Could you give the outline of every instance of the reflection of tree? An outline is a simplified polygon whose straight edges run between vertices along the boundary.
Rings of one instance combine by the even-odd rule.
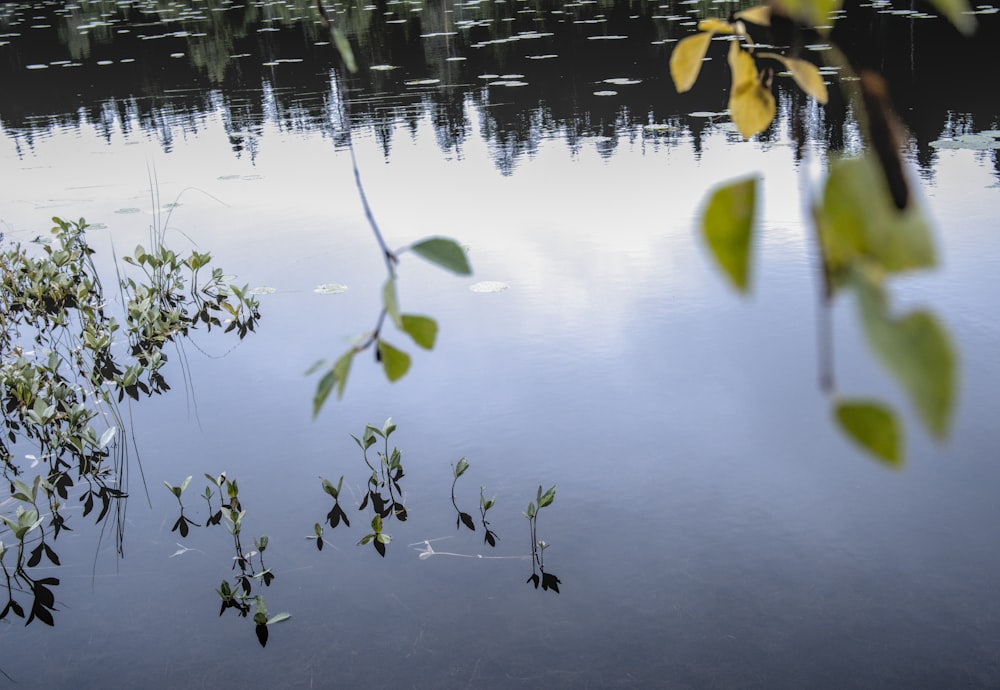
[[[677,123],[689,129],[693,148],[725,118],[693,121],[682,116],[696,110],[719,111],[722,85],[706,75],[690,93],[678,98],[665,74],[671,43],[686,31],[677,19],[694,7],[608,1],[572,6],[545,0],[529,10],[506,3],[451,4],[433,0],[406,7],[381,1],[370,7],[351,4],[333,15],[353,44],[361,70],[349,82],[353,128],[372,131],[389,157],[393,131],[429,119],[442,152],[459,153],[471,130],[471,109],[478,111],[479,135],[488,142],[498,168],[509,173],[521,157],[532,154],[544,138],[562,138],[573,151],[592,141],[602,155],[612,155],[617,141],[640,134],[644,126]],[[253,156],[265,121],[273,118],[285,130],[326,129],[338,111],[331,107],[331,70],[338,62],[310,2],[233,5],[220,2],[123,4],[104,1],[37,10],[54,29],[13,38],[0,59],[0,77],[13,97],[0,101],[0,119],[20,150],[30,149],[41,130],[92,125],[107,140],[116,129],[151,131],[167,150],[179,133],[197,130],[207,113],[220,111],[235,154]],[[970,113],[977,127],[987,128],[996,110],[995,94],[979,87],[967,65],[988,63],[987,40],[963,41],[943,22],[907,20],[851,6],[835,30],[838,43],[855,47],[862,63],[879,64],[893,86],[896,101],[914,135],[918,162],[927,169],[935,156],[928,144],[946,129],[950,111]],[[779,105],[790,123],[809,123],[791,133],[800,149],[808,138],[822,140],[831,151],[845,148],[850,105],[838,101],[799,118],[807,103],[779,81]],[[14,34],[29,21],[26,15],[8,10],[0,16],[4,30]],[[77,66],[29,70],[25,67],[61,61]],[[980,35],[988,35],[994,17],[984,16]],[[716,5],[704,2],[701,12],[718,14]],[[615,85],[606,80],[623,78],[639,82]],[[617,91],[614,96],[595,96],[598,91]],[[421,86],[407,82],[438,80]],[[777,135],[773,127],[761,139]],[[936,89],[920,88],[933,80]]]

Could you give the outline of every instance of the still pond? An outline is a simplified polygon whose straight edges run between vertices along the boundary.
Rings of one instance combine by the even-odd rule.
[[[0,250],[19,242],[37,256],[54,217],[85,220],[110,311],[122,309],[116,273],[155,227],[177,253],[205,252],[259,301],[261,319],[246,337],[200,329],[167,348],[169,392],[122,401],[113,443],[126,464],[119,484],[126,494],[98,525],[74,486],[62,510],[68,530],[51,539],[51,513],[39,516],[60,565],[44,557],[28,573],[53,579],[52,626],[8,614],[0,623],[0,684],[44,688],[394,687],[943,688],[1000,686],[1000,327],[996,276],[1000,261],[1000,94],[982,79],[999,26],[994,5],[974,5],[979,33],[965,39],[926,5],[852,4],[837,23],[845,48],[885,74],[907,132],[903,154],[915,194],[932,224],[939,266],[892,281],[895,308],[930,308],[950,332],[960,362],[955,413],[946,441],[930,439],[903,393],[867,347],[849,294],[838,298],[830,315],[837,391],[888,401],[902,415],[906,458],[896,471],[874,460],[837,431],[821,381],[822,324],[815,241],[805,213],[832,156],[861,152],[855,108],[829,70],[830,103],[820,106],[781,74],[774,77],[779,116],[762,134],[744,141],[725,112],[729,86],[724,43],[712,43],[696,88],[678,95],[666,67],[672,50],[701,17],[728,17],[734,2],[400,1],[327,7],[352,44],[359,71],[350,75],[310,2],[5,2],[0,9]],[[454,238],[467,252],[473,275],[454,275],[405,252],[395,269],[401,311],[434,317],[440,329],[430,352],[387,324],[385,338],[413,358],[407,376],[389,384],[370,348],[355,357],[341,400],[333,393],[314,420],[315,361],[331,362],[379,321],[386,267],[355,182],[356,169],[373,216],[391,249],[434,235]],[[753,172],[762,178],[751,292],[741,297],[714,266],[696,228],[709,189]],[[397,427],[385,447],[379,437],[366,459],[398,447],[405,472],[393,494],[408,512],[385,518],[381,543],[366,499],[371,471],[354,439],[390,418]],[[220,607],[220,582],[239,583],[240,561],[263,534],[268,577],[251,579],[274,621],[262,648],[252,618]],[[227,521],[205,527],[227,496],[222,473],[237,485],[243,532],[236,559]],[[37,446],[14,434],[7,474],[38,472]],[[192,476],[181,502],[193,526],[182,537],[175,488]],[[540,539],[548,588],[531,583]],[[16,486],[0,494],[0,511],[13,520]],[[338,500],[351,525],[328,517],[340,476]],[[11,594],[30,609],[23,582]]]

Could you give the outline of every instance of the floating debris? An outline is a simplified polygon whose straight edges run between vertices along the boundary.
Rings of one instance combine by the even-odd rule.
[[[349,286],[336,283],[331,283],[329,284],[322,284],[315,287],[313,291],[318,294],[340,294],[346,292]]]
[[[508,289],[509,285],[503,282],[497,281],[480,281],[470,286],[469,289],[474,292],[481,293],[491,293],[500,292]]]
[[[930,142],[930,146],[937,149],[954,149],[977,150],[983,151],[988,150],[1000,150],[1000,130],[988,130],[982,132],[965,134],[945,139],[940,139]]]

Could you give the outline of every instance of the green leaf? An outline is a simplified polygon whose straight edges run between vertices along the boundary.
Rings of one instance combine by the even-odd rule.
[[[548,506],[554,501],[556,488],[553,486],[541,496],[538,500],[538,507],[540,508]]]
[[[434,319],[423,316],[407,314],[401,315],[401,324],[400,328],[410,336],[418,346],[429,350],[433,348],[435,343],[438,329],[437,323]]]
[[[376,514],[373,518],[371,522],[371,526],[374,533],[379,534],[382,530],[382,519],[380,515]]]
[[[382,436],[386,439],[396,430],[397,426],[393,422],[391,416],[384,421],[381,431]]]
[[[16,478],[12,478],[10,481],[15,490],[11,494],[12,497],[25,502],[34,502],[36,495],[36,490]]]
[[[334,40],[334,44],[340,54],[345,66],[352,75],[358,71],[356,60],[351,46],[347,37],[339,27],[333,27],[331,31]]]
[[[841,400],[836,403],[834,410],[837,421],[844,432],[852,439],[887,465],[896,468],[901,467],[903,460],[902,440],[899,424],[893,411],[880,403],[871,401]]]
[[[433,237],[421,241],[411,246],[411,250],[426,260],[459,275],[471,275],[472,271],[465,252],[461,246],[452,239],[441,237]]]
[[[956,27],[959,31],[967,36],[973,34],[976,28],[976,21],[971,12],[971,8],[966,0],[930,0],[934,7]]]
[[[267,620],[266,625],[270,625],[282,622],[291,618],[291,613],[284,612],[275,615]]]
[[[841,280],[847,275],[847,270],[861,261],[884,273],[895,273],[934,266],[936,260],[930,230],[915,203],[901,211],[895,207],[880,167],[874,156],[867,155],[859,158],[842,159],[833,163],[826,184],[821,206],[814,211],[828,268],[835,279]]]
[[[682,38],[672,52],[669,63],[670,73],[678,93],[683,93],[691,89],[697,79],[713,35],[711,32],[701,32]]]
[[[164,480],[163,483],[178,499],[181,495],[181,491],[180,487],[173,486]]]
[[[840,8],[841,0],[777,0],[776,5],[792,18],[797,20],[809,26],[829,26],[832,22],[831,14]]]
[[[403,329],[395,283],[395,277],[390,277],[384,285],[382,293],[383,305],[389,317],[397,328]]]
[[[317,386],[313,402],[313,417],[315,418],[324,404],[329,395],[332,391],[337,381],[335,371],[331,368],[320,380]]]
[[[407,373],[411,363],[411,357],[406,353],[397,349],[380,339],[377,344],[379,354],[383,367],[386,376],[390,382],[395,382]]]
[[[957,373],[956,354],[947,332],[929,312],[917,310],[900,317],[889,315],[884,293],[878,285],[857,274],[858,305],[863,327],[871,346],[882,362],[903,387],[921,420],[932,436],[939,440],[947,435],[954,408]]]
[[[325,478],[322,479],[322,486],[325,492],[336,499],[339,495],[343,480],[343,476],[341,476],[340,480],[337,486],[334,486],[330,481]]]
[[[453,472],[456,479],[460,477],[469,468],[469,464],[463,456],[458,462],[455,466]]]
[[[335,362],[333,366],[321,379],[314,394],[313,407],[313,417],[316,417],[336,384],[337,396],[339,400],[342,396],[355,351],[353,348],[346,352]]]
[[[754,176],[718,188],[712,193],[702,218],[702,231],[713,257],[737,289],[741,292],[747,292],[749,285],[749,264],[758,177]]]

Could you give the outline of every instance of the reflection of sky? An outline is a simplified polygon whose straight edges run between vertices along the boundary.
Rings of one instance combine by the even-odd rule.
[[[170,221],[177,249],[192,240],[250,285],[270,285],[259,332],[220,360],[187,349],[198,405],[197,417],[174,397],[134,407],[155,507],[133,503],[135,546],[117,581],[107,560],[94,587],[79,566],[61,594],[85,612],[66,612],[68,639],[85,634],[124,650],[142,670],[154,666],[139,640],[179,663],[179,677],[195,679],[221,640],[239,666],[223,661],[232,679],[258,672],[250,629],[215,620],[210,589],[229,569],[209,535],[190,543],[208,553],[169,560],[176,537],[158,523],[174,519],[159,480],[227,470],[238,479],[255,526],[272,538],[279,577],[267,599],[273,611],[291,609],[296,619],[272,632],[270,671],[307,683],[298,659],[310,652],[310,672],[337,670],[348,685],[365,677],[349,627],[381,651],[385,673],[432,688],[445,666],[500,682],[510,670],[520,677],[590,668],[601,686],[623,681],[622,667],[650,683],[677,674],[693,687],[736,686],[752,671],[780,686],[790,668],[802,679],[848,662],[868,686],[937,671],[959,680],[1000,626],[992,579],[996,571],[995,416],[999,384],[993,274],[999,256],[992,215],[999,192],[987,162],[966,151],[944,152],[923,192],[936,225],[945,270],[908,279],[893,294],[903,302],[931,303],[953,330],[963,356],[962,401],[952,443],[933,448],[908,418],[909,470],[891,475],[849,448],[833,431],[816,384],[813,246],[802,223],[802,188],[788,143],[734,143],[719,129],[706,133],[701,151],[623,141],[608,159],[589,141],[574,156],[561,141],[549,139],[505,177],[495,169],[487,143],[472,135],[449,161],[440,154],[429,122],[395,134],[391,164],[373,138],[356,138],[359,167],[375,214],[392,247],[434,233],[467,243],[476,275],[458,279],[404,255],[400,270],[402,309],[436,316],[442,328],[434,353],[417,352],[406,380],[386,385],[367,353],[356,360],[343,402],[329,401],[318,423],[308,420],[312,385],[301,373],[317,358],[334,356],[375,320],[383,268],[357,198],[348,155],[322,136],[264,129],[255,161],[234,158],[220,122],[210,117],[199,133],[176,139],[169,155],[141,133],[109,146],[86,130],[52,133],[21,160],[3,143],[0,220],[17,240],[43,233],[55,213],[105,224],[120,253],[143,239],[151,219],[147,169],[154,167],[163,204],[183,193]],[[363,484],[347,434],[391,415],[399,421],[412,523],[393,526],[394,548],[384,564],[353,548],[361,533],[334,534],[326,561],[299,544],[325,510],[316,475]],[[522,553],[523,507],[539,483],[558,485],[557,501],[543,516],[548,562],[565,583],[559,598],[531,596],[523,567],[480,568],[438,560],[418,561],[403,544],[453,533],[447,465],[465,454],[472,464],[466,498],[474,507],[480,483],[499,495],[496,524],[505,554]],[[754,295],[739,300],[710,267],[692,229],[707,187],[758,170],[765,177]],[[905,404],[863,350],[848,302],[837,307],[838,384],[845,393],[877,394]],[[192,630],[190,638],[148,629],[139,638],[127,611],[102,612],[129,634],[83,620],[123,591],[143,598],[143,582],[158,582],[163,596],[146,605],[164,630]],[[511,289],[492,295],[466,289],[478,280],[503,280]],[[482,543],[458,532],[450,549],[475,553]],[[202,334],[195,342],[213,356],[229,344]],[[344,295],[313,295],[315,284],[349,284]],[[7,636],[5,647],[15,651],[34,638]],[[95,673],[89,652],[73,663]],[[484,632],[477,616],[489,614],[493,628]],[[376,617],[393,625],[377,636]]]

